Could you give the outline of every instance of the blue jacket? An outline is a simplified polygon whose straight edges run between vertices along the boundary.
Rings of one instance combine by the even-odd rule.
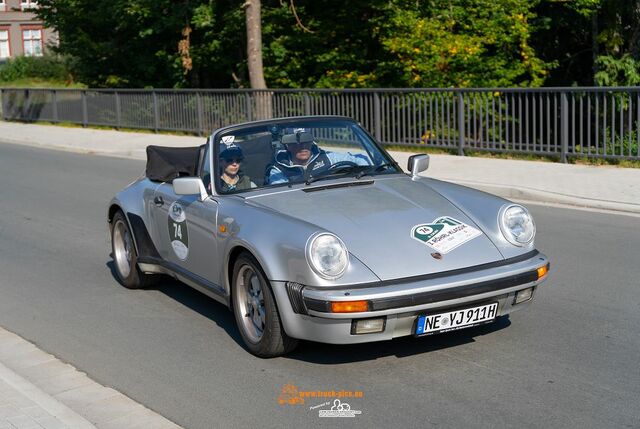
[[[281,150],[276,153],[275,158],[275,162],[267,168],[266,179],[266,184],[273,184],[286,183],[290,181],[301,181],[306,178],[305,174],[315,176],[329,169],[334,164],[338,162],[345,161],[353,162],[359,165],[371,165],[366,156],[359,154],[328,152],[320,149],[314,144],[311,149],[312,156],[305,166],[293,164],[291,160],[290,153],[286,150]]]

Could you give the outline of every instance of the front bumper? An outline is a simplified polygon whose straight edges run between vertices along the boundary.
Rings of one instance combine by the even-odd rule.
[[[527,306],[532,300],[515,305],[514,300],[515,294],[522,289],[535,288],[547,278],[548,274],[538,279],[537,269],[548,265],[548,259],[541,253],[534,251],[525,255],[496,263],[450,272],[422,276],[418,278],[402,279],[371,284],[335,287],[311,287],[284,282],[272,282],[284,328],[288,335],[294,338],[337,344],[359,343],[385,340],[413,334],[413,327],[418,314],[433,314],[452,308],[494,302],[498,302],[498,317]],[[386,317],[384,332],[356,335],[351,333],[352,320]],[[331,313],[331,302],[368,300],[369,311],[353,313]]]

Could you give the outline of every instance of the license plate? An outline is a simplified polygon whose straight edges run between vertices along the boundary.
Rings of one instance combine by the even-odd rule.
[[[485,305],[457,310],[453,310],[436,314],[419,316],[417,320],[415,334],[418,335],[428,335],[446,332],[464,328],[472,327],[492,321],[496,318],[498,303],[492,303]]]

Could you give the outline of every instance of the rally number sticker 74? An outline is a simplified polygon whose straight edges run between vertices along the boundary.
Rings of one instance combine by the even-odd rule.
[[[481,231],[469,225],[448,216],[444,216],[436,219],[432,223],[416,225],[412,228],[411,237],[427,245],[442,254],[446,254],[463,244],[481,235]]]
[[[183,261],[187,259],[189,251],[189,243],[188,230],[186,218],[186,214],[184,208],[180,203],[176,201],[169,207],[168,220],[168,231],[171,245],[178,259]]]

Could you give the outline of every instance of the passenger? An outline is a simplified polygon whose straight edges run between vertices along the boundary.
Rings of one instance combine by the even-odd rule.
[[[232,143],[220,143],[220,149],[221,193],[229,193],[238,190],[244,190],[256,187],[255,183],[252,182],[249,177],[243,174],[241,170],[241,164],[244,159],[243,153],[240,147]]]
[[[329,152],[320,149],[315,142],[311,133],[304,131],[299,131],[295,133],[283,135],[281,141],[285,149],[277,152],[275,156],[275,162],[267,168],[266,179],[267,184],[275,184],[306,180],[310,176],[317,176],[326,171],[334,164],[340,162],[351,162],[358,165],[370,165],[368,157],[358,154]]]

